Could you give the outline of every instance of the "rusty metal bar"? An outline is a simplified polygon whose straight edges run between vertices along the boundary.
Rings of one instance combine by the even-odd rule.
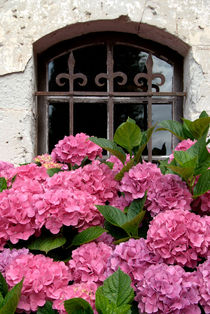
[[[36,96],[116,96],[114,97],[121,96],[130,96],[128,97],[136,96],[140,96],[138,97],[145,96],[160,96],[165,97],[170,96],[183,97],[187,96],[187,93],[185,92],[93,92],[88,91],[82,92],[84,91],[63,92],[49,91],[51,92],[43,91],[37,91],[33,94]]]

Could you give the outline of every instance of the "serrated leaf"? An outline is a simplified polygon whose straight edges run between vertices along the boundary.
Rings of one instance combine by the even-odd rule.
[[[190,168],[186,167],[184,168],[180,166],[176,166],[169,164],[168,167],[170,169],[176,174],[177,174],[182,177],[186,182],[190,176],[191,177],[194,173],[194,168],[192,167],[188,167]]]
[[[1,192],[6,189],[7,189],[7,182],[5,178],[4,177],[0,177],[0,192]]]
[[[134,236],[137,237],[138,235],[138,230],[139,226],[143,219],[145,215],[146,211],[144,210],[143,209],[140,213],[130,220],[128,221],[120,227],[123,228],[130,236]]]
[[[132,202],[128,208],[127,215],[128,219],[132,219],[133,218],[137,215],[143,210],[147,195],[147,193],[146,191],[144,197],[140,199],[136,199],[132,201]]]
[[[198,158],[198,156],[194,156],[194,154],[192,154],[188,151],[174,151],[174,157],[175,161],[179,163],[183,168],[191,168],[195,169],[197,164]]]
[[[64,305],[65,309],[66,310],[68,314],[93,314],[93,311],[89,303],[85,300],[81,298],[74,298],[64,301]]]
[[[195,139],[199,139],[207,130],[209,126],[210,121],[210,117],[205,117],[197,119],[196,120],[191,122],[191,121],[184,119],[184,120],[187,124],[188,128],[194,137]]]
[[[2,274],[0,272],[0,293],[1,293],[4,298],[8,292],[8,286],[6,281]]]
[[[193,192],[193,196],[197,197],[204,194],[205,193],[210,190],[210,170],[209,170],[204,174],[202,174],[199,178],[197,183],[194,188]]]
[[[113,142],[109,140],[104,138],[91,137],[88,139],[102,148],[108,151],[115,156],[124,164],[124,163],[126,159],[126,155],[123,150],[123,149]]]
[[[117,129],[114,135],[114,142],[116,143],[127,150],[130,153],[132,153],[132,149],[140,144],[142,136],[140,128],[135,124],[132,122],[127,121],[123,123],[117,128]]]
[[[43,307],[39,307],[36,313],[37,314],[57,314],[58,312],[57,310],[53,310],[52,307],[52,302],[48,301],[46,301],[45,305]]]
[[[127,304],[118,307],[113,303],[106,297],[103,294],[101,287],[99,287],[96,292],[96,305],[97,313],[100,314],[129,314],[131,313],[130,308],[131,306]]]
[[[171,120],[164,120],[158,124],[158,127],[156,131],[168,131],[175,135],[178,139],[183,140],[185,139],[185,135],[184,133],[182,124],[180,122]]]
[[[62,171],[61,168],[49,168],[51,169],[47,169],[47,172],[50,177],[52,177],[54,174],[59,172]]]
[[[91,227],[86,229],[78,234],[73,238],[72,245],[77,246],[90,242],[96,239],[100,236],[105,232],[107,231],[107,230],[99,226],[94,226],[96,227]]]
[[[0,309],[0,314],[14,314],[16,310],[21,294],[22,285],[23,283],[23,279],[9,291],[5,297],[3,306]]]
[[[36,250],[43,251],[47,254],[50,251],[54,249],[58,248],[62,246],[66,243],[66,239],[62,236],[50,236],[48,237],[40,237],[34,240],[33,242],[29,243],[27,247],[31,250]]]
[[[119,268],[118,270],[104,281],[103,286],[100,287],[101,291],[102,294],[118,307],[122,306],[123,305],[132,303],[132,302],[134,298],[134,292],[132,287],[131,286],[131,279],[128,275],[123,272]]]
[[[108,222],[115,226],[120,227],[122,225],[127,222],[127,218],[125,214],[119,209],[115,207],[108,205],[96,205],[96,206],[99,211],[104,217]]]

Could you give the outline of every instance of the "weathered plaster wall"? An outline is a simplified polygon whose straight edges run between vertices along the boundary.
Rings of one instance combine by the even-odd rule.
[[[210,110],[210,95],[209,91],[210,77],[210,0],[99,0],[0,0],[0,126],[0,160],[5,160],[17,163],[30,161],[34,155],[36,148],[36,121],[35,100],[33,94],[35,88],[33,56],[33,44],[41,38],[59,29],[67,27],[70,34],[72,24],[102,20],[118,19],[122,15],[126,16],[128,20],[136,22],[137,28],[136,32],[143,37],[158,41],[178,51],[185,57],[184,66],[184,88],[187,94],[184,111],[185,116],[191,119],[197,117],[201,110]],[[122,30],[126,31],[126,23],[120,26]],[[181,46],[181,41],[186,45]],[[50,39],[53,41],[53,34]]]

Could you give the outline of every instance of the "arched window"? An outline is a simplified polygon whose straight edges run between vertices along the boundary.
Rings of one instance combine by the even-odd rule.
[[[171,119],[178,120],[182,115],[183,96],[182,87],[182,57],[169,48],[148,40],[144,40],[135,35],[120,33],[107,32],[105,33],[95,33],[59,43],[38,56],[38,90],[36,94],[38,98],[38,153],[50,152],[56,143],[66,135],[83,132],[91,136],[104,137],[111,139],[118,125],[126,120],[128,116],[136,121],[143,131],[160,120]],[[174,140],[169,133],[158,132],[153,135],[152,140],[148,146],[148,152],[149,159],[169,155],[174,145]]]

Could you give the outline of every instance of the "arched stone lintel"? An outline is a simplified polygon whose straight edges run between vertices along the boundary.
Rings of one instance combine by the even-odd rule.
[[[148,24],[135,22],[130,20],[128,16],[120,16],[119,18],[111,20],[99,20],[86,22],[82,22],[69,25],[46,35],[35,42],[34,42],[33,46],[35,54],[41,53],[60,42],[66,40],[91,33],[112,31],[117,32],[129,33],[137,35],[142,38],[154,41],[161,44],[169,47],[177,52],[184,57],[186,56],[190,46],[176,36],[168,32],[164,29],[159,28]]]

